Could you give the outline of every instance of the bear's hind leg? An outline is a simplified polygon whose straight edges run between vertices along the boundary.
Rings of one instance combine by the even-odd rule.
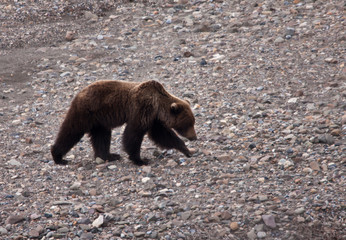
[[[187,157],[191,157],[191,153],[190,152],[186,146],[183,140],[178,137],[176,133],[172,130],[166,127],[159,121],[155,121],[150,130],[149,128],[148,134],[149,138],[160,147],[164,149],[172,149],[172,148],[176,149],[181,152]]]
[[[111,161],[119,160],[121,155],[117,154],[112,154],[110,153],[111,133],[111,129],[108,129],[104,127],[98,126],[99,127],[94,127],[90,132],[90,137],[94,152],[94,154],[95,158],[99,157],[100,158],[106,161],[106,160]]]
[[[129,159],[135,164],[139,166],[145,165],[149,164],[147,162],[142,160],[140,157],[140,150],[144,135],[145,135],[146,131],[142,129],[132,127],[131,124],[128,124],[125,129],[123,136],[123,144],[125,152],[129,155]]]

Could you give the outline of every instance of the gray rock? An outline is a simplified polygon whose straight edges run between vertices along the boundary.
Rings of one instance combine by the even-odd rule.
[[[83,240],[92,240],[94,236],[93,235],[92,233],[88,232],[85,233],[85,232],[81,234],[80,239]]]
[[[284,38],[280,37],[279,37],[275,39],[274,42],[275,44],[279,44],[284,42],[285,41]]]
[[[61,239],[66,238],[66,233],[54,233],[50,236],[53,237],[55,239]]]
[[[312,170],[316,171],[320,171],[319,163],[315,161],[311,161],[313,162],[310,162],[310,166]]]
[[[176,163],[173,159],[169,159],[171,160],[168,160],[166,166],[170,167],[174,167],[178,165],[178,163]]]
[[[268,196],[266,195],[259,195],[258,198],[261,202],[267,201],[268,200]]]
[[[193,98],[195,95],[195,93],[191,91],[186,91],[183,95],[184,98]]]
[[[85,11],[84,14],[85,18],[93,22],[98,20],[98,16],[95,14],[89,11]]]
[[[6,235],[8,232],[6,228],[2,227],[0,227],[0,235]]]
[[[290,27],[286,28],[285,38],[286,37],[287,39],[287,36],[291,36],[292,37],[295,33],[295,29]]]
[[[51,204],[53,205],[72,205],[72,202],[66,201],[56,201]]]
[[[57,232],[60,233],[65,233],[69,232],[69,228],[67,227],[64,227],[57,229]]]
[[[151,221],[156,221],[160,219],[156,216],[156,214],[155,213],[152,213],[148,215],[148,219],[146,220]]]
[[[6,224],[15,224],[25,220],[27,218],[23,215],[19,214],[20,215],[10,215],[6,220]]]
[[[222,212],[220,216],[222,220],[230,220],[232,217],[231,213],[227,211],[223,211],[225,212]]]
[[[71,72],[64,72],[60,74],[60,77],[65,77],[73,75],[71,73]]]
[[[91,220],[87,218],[83,218],[79,220],[78,219],[78,224],[90,224],[91,222]]]
[[[260,239],[265,238],[267,234],[265,233],[267,232],[261,232],[263,231],[257,233],[257,237]]]
[[[142,169],[142,171],[148,174],[151,173],[151,166],[144,166]]]
[[[319,143],[322,143],[330,145],[334,144],[335,141],[332,135],[328,134],[325,134],[321,135],[318,137]]]
[[[257,238],[256,237],[255,229],[253,229],[247,233],[247,236],[249,240],[253,240]]]
[[[209,23],[204,23],[200,25],[195,28],[194,32],[210,32],[212,31],[211,27]]]
[[[40,234],[36,229],[33,229],[29,231],[29,236],[32,238],[37,238],[41,235]]]
[[[277,227],[276,226],[275,217],[272,215],[262,215],[262,218],[266,226],[267,226],[273,229]]]
[[[302,207],[297,209],[293,212],[296,214],[301,214],[305,212],[305,209],[306,208]]]
[[[191,212],[190,211],[186,211],[186,212],[181,213],[181,219],[186,221],[187,220],[191,217]]]
[[[257,232],[263,231],[264,225],[265,224],[256,224],[254,228],[256,231]]]
[[[144,232],[134,232],[134,236],[138,238],[140,237],[144,237],[146,233]]]
[[[17,166],[17,167],[22,165],[20,162],[14,159],[10,159],[12,160],[8,161],[8,164],[13,166]]]
[[[99,157],[98,156],[95,160],[97,164],[101,164],[105,163],[105,161]]]
[[[156,231],[152,231],[150,235],[150,237],[154,239],[158,238],[158,232]]]

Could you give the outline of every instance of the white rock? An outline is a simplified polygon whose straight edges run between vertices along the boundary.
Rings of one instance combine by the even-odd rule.
[[[261,239],[261,238],[265,238],[266,236],[266,232],[258,232],[257,235],[257,237]]]
[[[117,168],[117,166],[115,165],[111,165],[107,167],[109,168],[108,169],[112,170]]]
[[[78,190],[80,188],[81,184],[81,182],[74,182],[70,188],[72,190]]]
[[[8,233],[7,229],[2,227],[0,227],[0,235],[4,235]]]
[[[142,183],[146,183],[151,180],[150,179],[149,177],[144,177],[143,179],[142,177],[142,181],[141,179]]]
[[[290,98],[288,101],[288,103],[296,103],[298,99],[299,98]]]
[[[97,228],[101,227],[104,222],[104,218],[103,215],[99,215],[99,217],[93,221],[92,226]]]
[[[306,7],[307,10],[311,10],[315,8],[314,7],[313,4],[307,4]]]
[[[22,122],[19,120],[13,120],[12,123],[14,125],[18,125]]]
[[[218,54],[214,54],[212,59],[210,60],[215,61],[219,61],[225,58],[225,55]]]
[[[305,212],[305,211],[304,207],[301,207],[299,208],[294,211],[296,215],[297,214],[301,214]]]
[[[276,44],[281,43],[285,41],[282,37],[279,37],[275,39],[274,42]]]

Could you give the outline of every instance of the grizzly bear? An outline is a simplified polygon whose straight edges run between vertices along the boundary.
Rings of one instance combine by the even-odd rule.
[[[110,154],[111,130],[126,123],[122,141],[125,152],[129,155],[129,159],[136,165],[142,165],[147,164],[147,161],[142,160],[140,156],[140,149],[145,133],[155,143],[160,147],[166,149],[176,149],[190,158],[191,154],[183,140],[178,137],[176,133],[190,140],[197,140],[196,133],[194,128],[195,120],[193,113],[188,102],[180,99],[168,93],[160,83],[156,81],[149,81],[140,83],[108,80],[102,80],[89,85],[79,92],[73,100],[59,131],[57,138],[51,149],[51,153],[55,163],[64,165],[69,162],[62,158],[74,145],[78,143],[85,133],[89,134],[94,153],[95,158],[99,157],[104,160],[112,161],[120,159],[120,154]]]

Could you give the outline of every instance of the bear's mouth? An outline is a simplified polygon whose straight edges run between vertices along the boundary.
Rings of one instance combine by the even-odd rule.
[[[192,128],[190,129],[186,131],[185,131],[178,129],[176,131],[179,135],[191,141],[197,140],[197,136],[195,131],[194,128]]]
[[[195,134],[194,136],[186,137],[188,140],[192,141],[197,140],[197,136]]]

